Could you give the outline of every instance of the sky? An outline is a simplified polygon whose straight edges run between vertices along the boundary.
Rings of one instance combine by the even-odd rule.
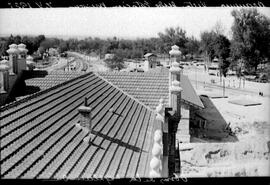
[[[143,7],[127,8],[120,7],[116,8],[71,8],[58,8],[16,9],[0,9],[0,35],[20,34],[21,35],[34,35],[43,34],[46,36],[52,35],[53,36],[86,36],[106,38],[115,36],[119,38],[132,38],[130,39],[143,38],[158,37],[158,32],[163,32],[168,27],[176,27],[178,26],[186,31],[187,36],[193,36],[198,39],[200,38],[200,33],[204,31],[210,31],[216,24],[218,21],[224,28],[224,34],[230,38],[230,29],[233,22],[233,18],[231,15],[231,11],[236,8],[230,7],[163,7],[155,8]],[[270,8],[263,7],[257,9],[262,13],[270,18]]]

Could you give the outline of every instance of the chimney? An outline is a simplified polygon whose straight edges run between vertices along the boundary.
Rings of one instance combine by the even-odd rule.
[[[89,142],[89,140],[91,140],[92,125],[91,122],[91,108],[89,107],[87,107],[87,98],[85,98],[84,105],[79,107],[78,109],[79,115],[80,113],[79,123],[75,125],[79,128],[82,129],[87,136],[84,138],[84,142]]]
[[[12,75],[17,74],[18,71],[17,66],[18,52],[19,54],[18,46],[16,44],[12,44],[10,45],[9,46],[9,50],[8,48],[7,52],[9,55],[9,65],[10,69],[9,74]]]
[[[7,66],[8,62],[7,60],[2,60],[0,63],[0,93],[4,93],[8,92],[9,86],[9,68],[8,64]]]
[[[18,58],[18,64],[17,62],[18,67],[16,68],[18,68],[18,72],[21,72],[22,70],[26,70],[26,55],[28,51],[26,48],[26,45],[22,43],[18,45],[18,51],[19,49]]]

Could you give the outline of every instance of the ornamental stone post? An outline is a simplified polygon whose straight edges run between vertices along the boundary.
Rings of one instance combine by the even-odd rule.
[[[169,76],[169,81],[170,89],[169,100],[170,108],[171,106],[174,112],[175,110],[176,115],[180,120],[181,112],[181,93],[182,89],[180,86],[180,77],[181,69],[178,62],[177,61],[177,56],[178,58],[181,54],[181,51],[179,51],[179,47],[175,45],[174,45],[169,53],[170,54],[172,63],[171,64]]]
[[[18,51],[19,49],[18,58],[18,64],[17,62],[18,67],[16,68],[18,68],[18,72],[21,72],[22,70],[26,70],[26,55],[28,51],[26,48],[26,45],[22,43],[18,45]]]
[[[9,67],[10,72],[9,70],[10,75],[14,75],[16,73],[17,75],[17,62],[19,50],[18,51],[18,46],[16,44],[13,44],[9,45],[9,50],[8,48],[7,52],[9,55],[9,66],[10,68]]]
[[[8,69],[9,71],[8,61],[6,60],[2,60],[0,63],[0,93],[6,93],[8,91],[9,85],[9,73]]]

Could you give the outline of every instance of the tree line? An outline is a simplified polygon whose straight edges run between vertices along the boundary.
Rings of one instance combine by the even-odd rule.
[[[132,39],[120,39],[116,37],[105,39],[101,39],[97,37],[88,37],[84,39],[80,39],[71,38],[66,40],[55,38],[45,38],[44,34],[36,37],[20,36],[1,38],[0,43],[0,55],[7,55],[6,51],[11,43],[24,43],[29,51],[28,54],[32,54],[36,52],[43,54],[49,47],[57,48],[60,53],[67,51],[74,51],[89,54],[94,53],[102,57],[107,53],[113,53],[117,55],[117,61],[122,62],[123,58],[134,59],[143,58],[143,54],[150,52],[160,54],[169,57],[168,54],[174,44],[178,45],[183,55],[191,59],[198,56],[202,57],[207,61],[212,61],[215,57],[219,59],[219,64],[221,72],[224,76],[229,68],[233,68],[238,70],[245,69],[249,71],[256,71],[259,63],[269,63],[270,49],[270,23],[269,18],[259,13],[256,8],[243,8],[239,10],[233,10],[231,14],[234,20],[231,30],[232,39],[225,36],[222,24],[218,23],[211,31],[205,31],[201,33],[199,40],[193,37],[188,37],[185,30],[179,27],[175,27],[166,28],[163,32],[159,32],[158,37],[130,40]]]
[[[207,61],[212,61],[215,56],[219,59],[219,64],[221,72],[225,76],[229,67],[237,71],[238,75],[241,75],[241,71],[244,70],[248,72],[256,72],[259,64],[270,63],[270,20],[265,16],[261,14],[255,8],[249,9],[245,9],[243,8],[239,10],[234,10],[230,13],[233,16],[234,20],[231,30],[232,37],[230,40],[222,34],[222,29],[218,26],[213,30],[201,33],[201,44],[200,49],[205,57]]]

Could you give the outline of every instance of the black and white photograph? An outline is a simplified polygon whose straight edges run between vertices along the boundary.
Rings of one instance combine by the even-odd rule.
[[[0,8],[0,157],[1,179],[48,179],[52,180],[131,179],[180,179],[184,181],[195,178],[238,177],[270,177],[270,8],[261,6],[253,7],[66,7],[44,8]]]

